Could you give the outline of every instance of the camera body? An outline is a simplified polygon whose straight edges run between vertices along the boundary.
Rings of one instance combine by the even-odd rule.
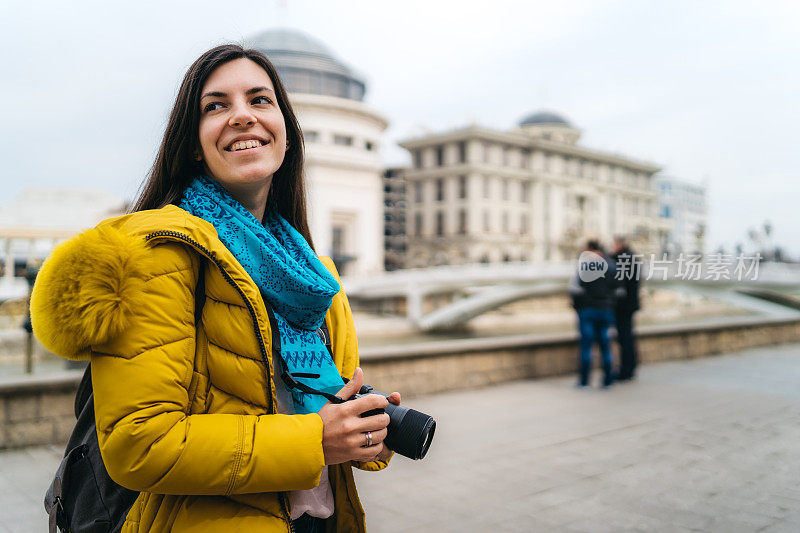
[[[390,421],[387,427],[387,435],[384,444],[396,453],[415,460],[424,458],[432,441],[436,426],[435,420],[427,414],[402,406],[397,406],[390,403],[385,409],[375,409],[364,412],[360,416],[367,417],[385,413],[389,415]],[[368,385],[363,385],[357,394],[347,400],[353,400],[369,394],[377,394],[388,398],[387,394],[376,390]]]

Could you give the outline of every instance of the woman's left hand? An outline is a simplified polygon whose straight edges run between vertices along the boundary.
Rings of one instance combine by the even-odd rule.
[[[384,443],[383,449],[375,458],[375,460],[387,462],[393,453]],[[388,397],[388,401],[392,404],[398,406],[401,404],[401,396],[399,392],[392,392]]]

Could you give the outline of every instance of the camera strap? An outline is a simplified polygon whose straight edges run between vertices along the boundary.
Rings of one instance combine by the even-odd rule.
[[[321,395],[333,403],[337,404],[344,403],[345,400],[335,395],[315,389],[301,382],[297,381],[288,368],[282,354],[280,336],[277,321],[270,306],[266,305],[272,333],[272,350],[279,362],[281,370],[281,379],[287,387],[296,389],[308,394]],[[330,343],[330,335],[327,326],[324,321],[321,328],[325,345],[332,357],[332,349]]]

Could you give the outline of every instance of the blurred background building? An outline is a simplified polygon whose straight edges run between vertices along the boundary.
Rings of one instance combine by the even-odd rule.
[[[0,240],[3,246],[3,276],[0,280],[0,300],[17,298],[27,294],[28,286],[23,276],[26,268],[38,264],[46,258],[57,243],[95,225],[103,219],[123,214],[128,207],[123,200],[105,191],[35,187],[25,189],[10,202],[0,207]]]
[[[310,36],[297,30],[273,29],[254,35],[246,44],[265,53],[274,64],[287,88],[305,138],[306,170],[310,226],[317,252],[332,257],[342,275],[374,274],[383,271],[383,166],[379,153],[382,135],[388,124],[388,120],[363,102],[366,89],[364,78],[336,57],[327,47]]]
[[[405,263],[407,247],[406,222],[407,203],[406,196],[406,184],[403,168],[394,167],[385,169],[383,178],[384,188],[383,196],[384,200],[384,256],[385,270],[390,271],[405,268]]]
[[[420,267],[436,265],[522,261],[560,261],[574,258],[590,237],[598,238],[608,245],[615,234],[626,234],[637,251],[655,254],[668,231],[668,225],[658,212],[654,175],[660,167],[624,156],[590,149],[577,145],[582,132],[560,115],[549,112],[538,112],[525,117],[512,131],[498,131],[476,126],[412,138],[399,144],[412,155],[412,166],[403,172],[407,185],[407,267]]]
[[[701,254],[705,252],[705,243],[708,209],[706,187],[673,178],[668,176],[658,175],[656,178],[660,215],[669,222],[669,229],[662,247],[665,252],[672,256],[682,253],[689,254]]]

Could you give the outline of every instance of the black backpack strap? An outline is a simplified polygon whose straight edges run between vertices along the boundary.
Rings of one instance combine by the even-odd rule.
[[[78,418],[84,407],[89,400],[93,392],[91,377],[91,367],[89,363],[85,369],[83,376],[76,392],[74,404],[74,411],[76,419]]]

